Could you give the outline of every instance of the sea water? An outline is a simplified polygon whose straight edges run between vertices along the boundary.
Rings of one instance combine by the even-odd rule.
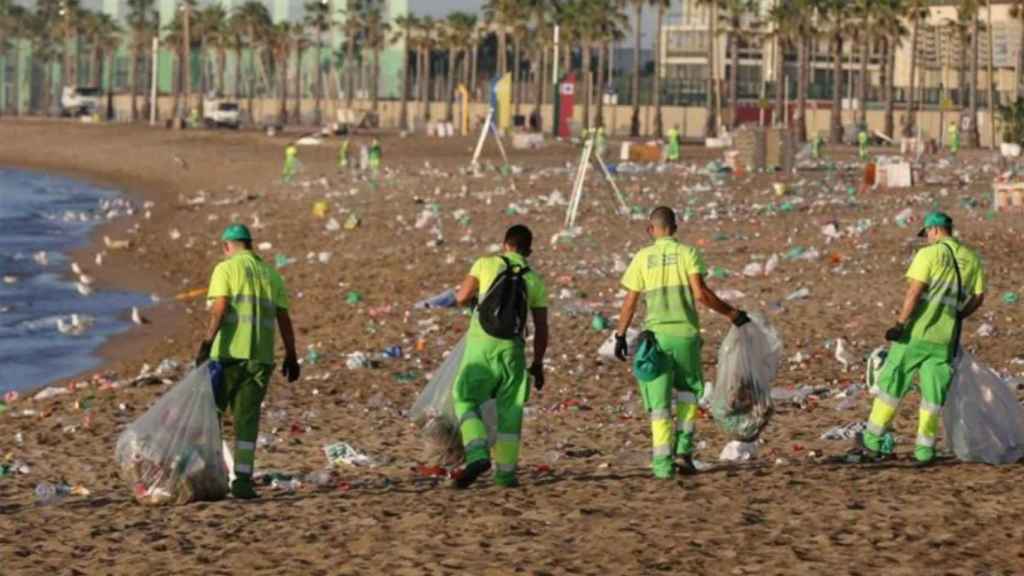
[[[67,252],[87,244],[90,232],[109,217],[100,207],[119,196],[116,191],[49,174],[0,168],[0,394],[8,390],[28,390],[96,368],[101,363],[95,352],[107,338],[131,326],[130,313],[132,306],[146,306],[151,300],[144,295],[126,292],[97,290],[87,296],[78,293]],[[58,318],[70,324],[72,313],[93,324],[77,336],[58,332]],[[90,258],[78,262],[84,273],[96,279],[101,279],[105,270]]]

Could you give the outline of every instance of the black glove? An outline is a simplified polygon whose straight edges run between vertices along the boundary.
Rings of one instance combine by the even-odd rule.
[[[614,353],[615,357],[621,361],[627,361],[628,349],[627,338],[625,334],[615,333],[615,346]]]
[[[543,389],[545,382],[543,370],[543,364],[535,362],[528,369],[529,374],[534,378],[534,386],[538,392]]]
[[[738,328],[750,322],[751,320],[746,311],[739,310],[736,316],[732,321],[733,325]]]
[[[903,336],[904,330],[904,325],[901,323],[897,323],[892,327],[887,330],[885,334],[885,338],[887,341],[894,342],[901,340]]]
[[[212,348],[212,341],[208,340],[204,340],[201,344],[197,353],[195,360],[195,366],[198,367],[209,359]]]
[[[286,378],[289,383],[295,382],[299,379],[301,370],[296,357],[287,355],[282,366],[282,376]]]

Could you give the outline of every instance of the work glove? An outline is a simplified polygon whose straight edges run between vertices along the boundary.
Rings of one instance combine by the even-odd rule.
[[[614,333],[615,341],[615,346],[614,353],[615,357],[621,361],[627,361],[628,351],[627,336],[624,334]]]
[[[885,334],[885,338],[887,341],[894,342],[901,340],[903,336],[904,330],[904,325],[901,323],[897,323],[892,327],[887,330]]]
[[[528,369],[529,374],[533,377],[535,389],[539,392],[543,389],[545,382],[543,370],[543,364],[535,361]]]
[[[212,340],[204,340],[201,344],[197,353],[195,360],[195,366],[198,367],[209,359],[212,348]]]
[[[739,310],[737,315],[732,321],[733,326],[738,328],[750,322],[751,320],[746,311]]]
[[[296,357],[291,355],[286,357],[282,366],[282,376],[286,378],[289,383],[293,383],[299,379],[301,370]]]

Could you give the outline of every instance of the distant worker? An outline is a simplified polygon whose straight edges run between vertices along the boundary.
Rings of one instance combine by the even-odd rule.
[[[951,121],[947,129],[948,145],[950,153],[954,155],[958,153],[961,144],[959,127],[957,121]]]
[[[285,159],[282,174],[282,180],[286,183],[291,183],[296,175],[297,174],[298,166],[297,149],[294,144],[290,144],[286,147],[285,154]]]
[[[919,463],[927,464],[933,461],[941,410],[946,400],[952,377],[954,359],[958,353],[962,321],[970,316],[983,304],[986,287],[985,274],[977,254],[952,237],[953,223],[949,216],[939,211],[927,214],[919,236],[927,236],[929,245],[917,252],[906,275],[909,283],[896,324],[885,333],[886,340],[892,342],[878,380],[879,393],[875,399],[861,445],[872,458],[888,457],[893,444],[889,430],[901,400],[912,389],[914,375],[918,374],[921,398],[914,456]]]
[[[524,407],[529,396],[529,376],[533,377],[535,387],[539,392],[544,386],[543,364],[548,342],[547,291],[541,277],[531,269],[527,260],[532,251],[533,234],[527,226],[517,225],[506,230],[502,254],[477,259],[455,297],[460,306],[470,305],[479,295],[480,303],[471,319],[464,356],[453,386],[453,399],[466,455],[466,466],[455,475],[455,487],[466,488],[492,467],[486,427],[481,416],[481,405],[494,398],[497,404],[497,437],[493,449],[496,468],[495,483],[510,488],[517,485],[516,472]],[[527,311],[531,313],[535,330],[532,362],[527,368],[525,352],[525,331]]]
[[[615,336],[615,356],[624,362],[628,356],[627,334],[642,294],[646,305],[645,331],[651,331],[664,361],[653,363],[661,368],[656,374],[637,374],[641,395],[650,418],[653,445],[652,468],[655,478],[670,479],[678,468],[685,473],[695,473],[692,456],[699,399],[703,396],[704,388],[701,361],[701,335],[696,301],[729,319],[737,327],[749,322],[748,314],[723,301],[705,284],[706,266],[698,249],[679,242],[674,236],[677,230],[675,212],[664,206],[654,209],[649,216],[647,232],[654,240],[654,244],[637,252],[620,283],[628,292],[622,307]],[[677,404],[676,422],[674,427],[671,412],[673,396]]]
[[[811,153],[812,159],[816,160],[820,160],[822,158],[822,154],[824,143],[823,137],[819,134],[816,134],[811,143]]]
[[[337,167],[339,171],[347,170],[349,166],[349,155],[350,141],[346,138],[341,143],[339,147],[337,162]]]
[[[380,169],[382,157],[382,150],[379,141],[375,138],[372,142],[369,150],[368,163],[370,170],[375,178],[378,174]]]
[[[678,161],[680,158],[680,149],[681,145],[680,138],[680,134],[677,128],[675,127],[669,129],[667,136],[667,150],[666,157],[668,161]]]
[[[869,158],[869,153],[868,149],[869,143],[869,136],[866,127],[862,127],[858,134],[858,147],[859,159],[866,162]]]
[[[243,225],[235,224],[228,227],[221,237],[225,259],[214,268],[206,298],[212,303],[209,326],[196,358],[197,366],[209,359],[218,413],[222,416],[230,409],[233,417],[236,436],[234,455],[234,471],[236,478],[230,487],[235,498],[248,499],[258,497],[253,487],[252,478],[261,407],[273,372],[275,343],[275,322],[280,331],[285,350],[282,374],[290,382],[296,381],[300,376],[288,298],[283,281],[275,268],[263,262],[252,250],[253,241],[249,230]]]
[[[607,151],[608,144],[606,135],[603,127],[598,127],[595,132],[595,149],[599,157],[603,159]]]
[[[191,108],[189,114],[189,124],[191,128],[198,128],[201,122],[198,108]]]

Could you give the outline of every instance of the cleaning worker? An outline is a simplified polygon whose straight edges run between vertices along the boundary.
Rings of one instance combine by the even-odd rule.
[[[680,138],[680,134],[676,126],[670,129],[669,129],[667,137],[667,152],[666,157],[668,161],[678,161],[680,158],[680,149],[681,143]]]
[[[595,150],[597,151],[598,157],[603,159],[607,151],[608,144],[606,135],[603,127],[597,127],[595,134]]]
[[[986,287],[985,274],[977,254],[952,236],[953,221],[946,213],[930,212],[918,236],[927,237],[929,245],[917,252],[906,275],[909,283],[896,324],[887,330],[885,336],[892,344],[879,376],[878,391],[860,446],[871,458],[882,458],[889,455],[893,443],[889,430],[901,400],[912,388],[914,375],[918,374],[921,399],[914,457],[918,463],[927,464],[933,461],[941,411],[952,379],[953,361],[958,352],[962,321],[972,315],[983,304]]]
[[[866,162],[869,158],[868,146],[869,144],[869,136],[866,127],[862,126],[858,134],[858,145],[859,159]]]
[[[948,146],[951,154],[956,155],[960,148],[960,135],[958,123],[955,121],[951,121],[947,129]]]
[[[274,366],[275,324],[279,327],[285,350],[282,374],[290,383],[296,381],[300,374],[292,325],[288,310],[289,303],[283,280],[273,267],[263,262],[252,250],[253,240],[245,225],[233,224],[226,229],[221,237],[225,259],[214,268],[206,298],[212,303],[208,328],[196,358],[197,366],[209,359],[216,403],[220,416],[230,410],[233,416],[236,438],[234,453],[234,472],[236,477],[230,488],[235,498],[248,499],[259,497],[253,488],[252,479],[256,443],[258,436],[261,405],[266,394]]]
[[[285,154],[285,159],[282,174],[282,180],[286,183],[291,183],[296,175],[298,168],[297,149],[294,144],[290,144],[286,147]]]
[[[629,352],[626,335],[634,317],[639,299],[643,295],[646,307],[645,331],[652,332],[656,345],[641,346],[640,350],[662,356],[661,361],[647,362],[661,369],[645,374],[635,369],[644,404],[650,418],[653,444],[652,469],[656,478],[665,479],[673,477],[677,469],[686,473],[696,472],[692,459],[698,403],[704,391],[701,363],[701,336],[696,301],[730,319],[735,326],[742,326],[750,320],[746,313],[721,300],[704,282],[707,269],[699,250],[678,241],[674,236],[677,230],[676,217],[672,209],[662,206],[652,210],[647,225],[647,233],[655,242],[636,254],[620,282],[627,292],[620,314],[615,337],[615,356],[624,362]],[[678,405],[674,427],[671,412],[673,397]]]
[[[453,385],[453,401],[465,450],[466,466],[455,475],[455,486],[462,489],[469,486],[492,467],[486,427],[481,417],[481,405],[493,398],[497,405],[497,435],[493,450],[496,484],[507,487],[517,486],[516,472],[524,407],[529,397],[529,375],[533,378],[535,388],[540,391],[544,384],[543,364],[548,342],[547,293],[543,280],[530,266],[527,260],[532,251],[533,234],[525,225],[515,225],[506,231],[501,255],[482,257],[475,262],[456,295],[459,306],[467,306],[479,297],[480,301],[472,317],[462,363]],[[525,346],[525,328],[528,312],[533,316],[534,338],[532,363],[527,368]]]
[[[372,142],[369,151],[368,160],[368,164],[372,174],[376,178],[379,172],[382,156],[381,147],[379,141],[375,138]]]
[[[342,141],[338,151],[337,166],[339,171],[347,170],[349,163],[349,152],[350,142],[347,138]]]
[[[823,138],[820,134],[816,134],[814,138],[811,143],[811,156],[813,160],[820,160],[821,158],[824,142]]]

